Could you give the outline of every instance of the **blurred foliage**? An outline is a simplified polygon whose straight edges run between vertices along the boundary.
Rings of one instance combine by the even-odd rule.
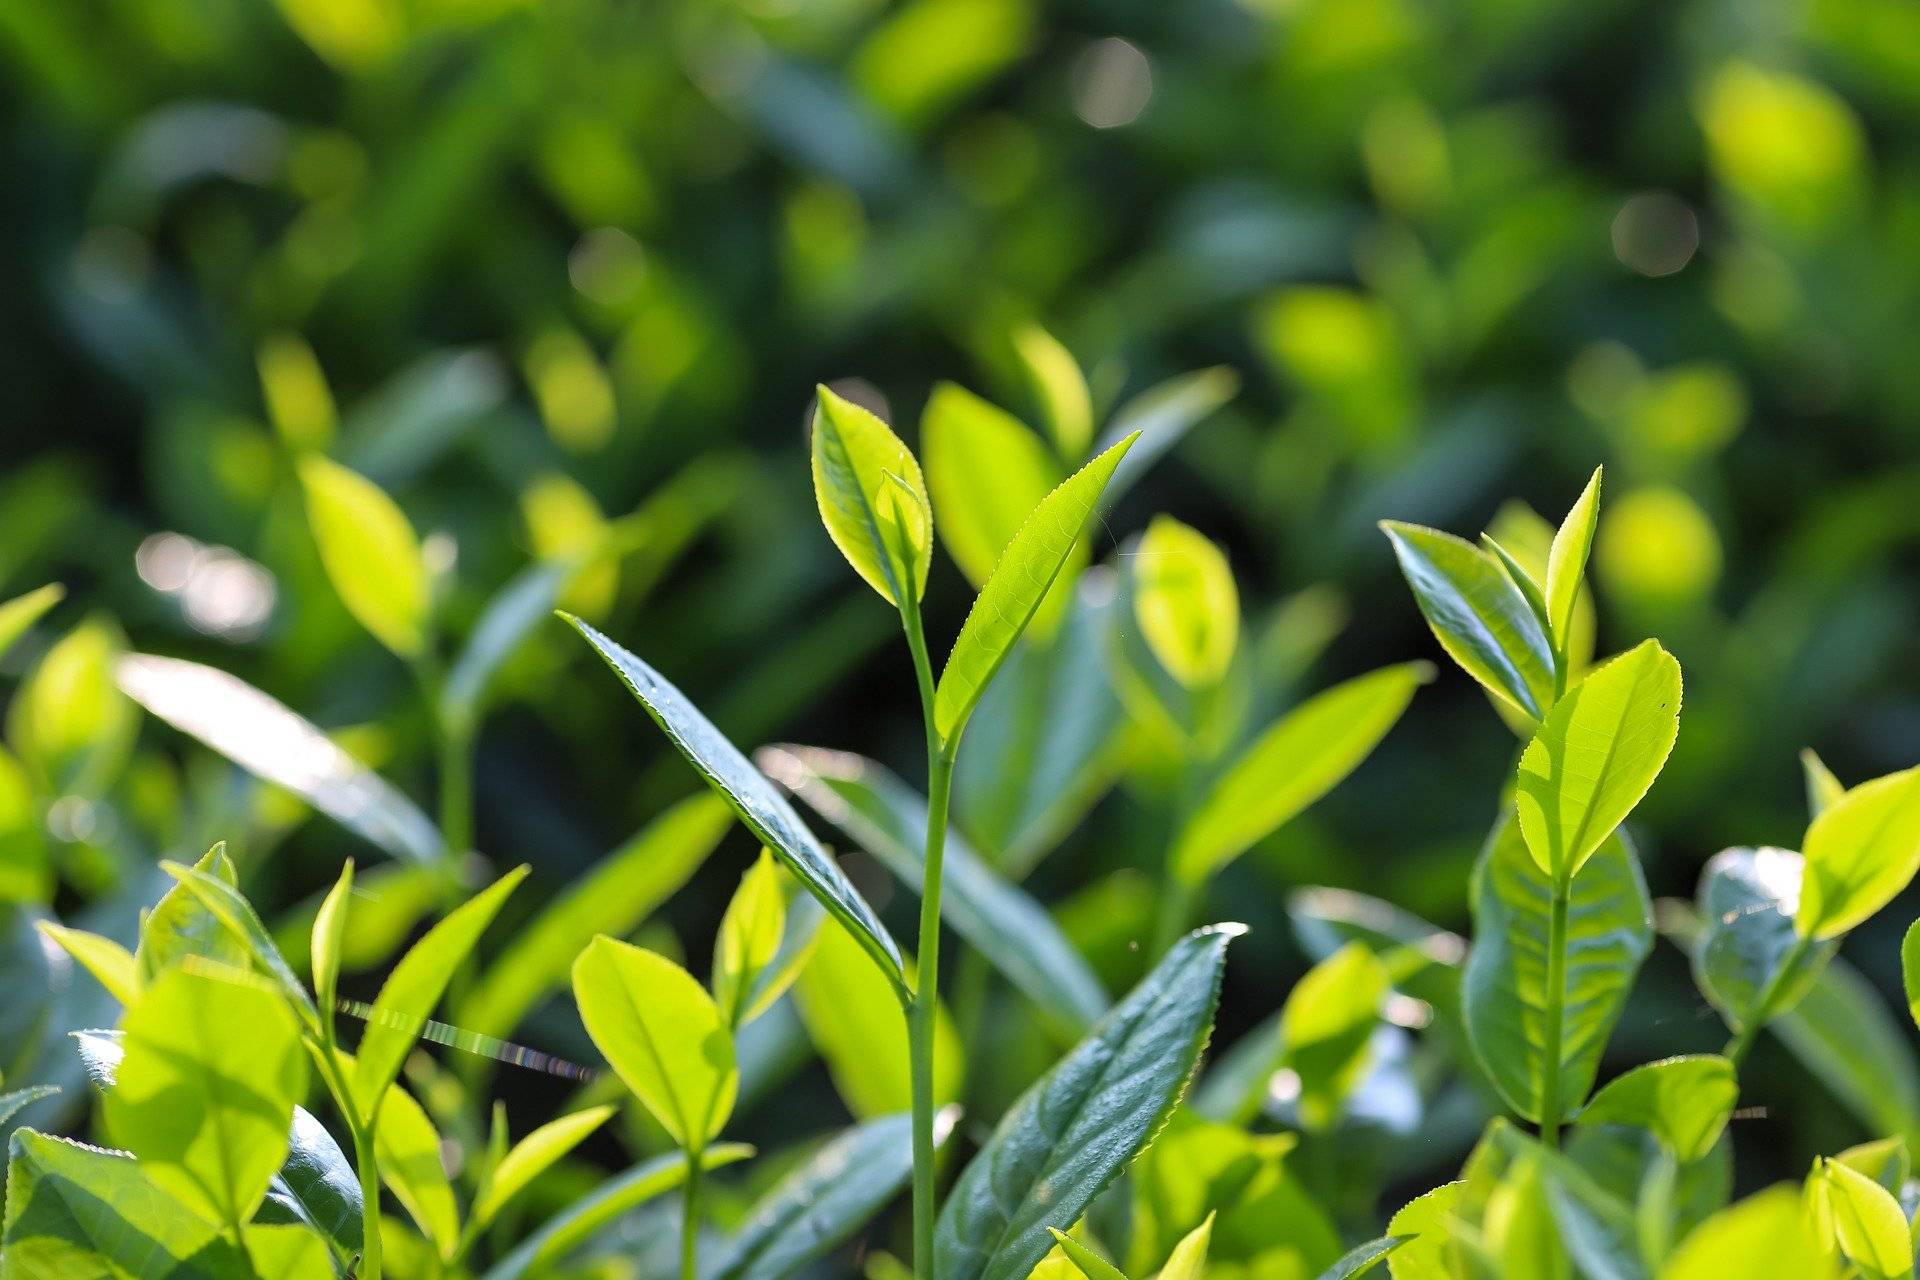
[[[803,416],[814,382],[833,381],[911,429],[936,382],[960,380],[1072,450],[1128,393],[1202,365],[1238,368],[1242,389],[1107,519],[1120,537],[1165,510],[1226,547],[1270,697],[1432,650],[1373,523],[1388,514],[1452,528],[1539,524],[1502,494],[1561,512],[1598,461],[1610,477],[1594,568],[1603,653],[1657,631],[1687,671],[1679,747],[1639,820],[1654,895],[1689,895],[1705,858],[1726,844],[1793,843],[1805,822],[1796,751],[1811,744],[1850,782],[1920,757],[1920,373],[1907,327],[1920,305],[1920,15],[1901,0],[1569,4],[1563,0],[907,1],[306,0],[0,0],[0,374],[9,396],[0,479],[0,597],[58,580],[68,596],[0,661],[14,691],[0,770],[0,834],[62,914],[129,926],[157,861],[228,838],[254,898],[285,916],[367,847],[154,722],[144,726],[102,673],[122,648],[188,657],[237,674],[309,718],[412,796],[433,796],[435,736],[408,669],[353,623],[309,534],[294,452],[321,448],[381,485],[407,514],[446,634],[461,635],[527,562],[577,555],[615,527],[623,553],[572,579],[563,600],[672,674],[741,743],[787,738],[863,750],[913,776],[912,672],[819,530],[804,477]],[[1467,871],[1514,743],[1464,680],[1431,688],[1355,780],[1230,870],[1215,896],[1256,926],[1229,974],[1223,1038],[1272,1014],[1305,961],[1280,923],[1289,889],[1362,885],[1449,927],[1465,921]],[[526,860],[547,899],[695,785],[576,645],[550,632],[513,655],[478,731],[475,845],[498,867]],[[1132,979],[1125,927],[1151,910],[1125,869],[1158,866],[1164,781],[1145,768],[1033,881],[1112,985]],[[1740,1146],[1750,1174],[1795,1172],[1854,1128],[1777,1046],[1761,1046],[1749,1096],[1771,1109],[1767,1141]],[[1614,1046],[1621,1062],[1714,1044],[1719,1032],[1672,949],[1657,953]],[[688,941],[706,938],[752,848],[738,834],[665,916]],[[382,941],[348,944],[357,992],[437,898],[389,864]],[[1015,1043],[976,1086],[1001,1103],[1046,1060]],[[1891,990],[1895,942],[1885,923],[1848,943],[1861,969]],[[942,557],[928,605],[948,636],[970,592]],[[742,1137],[789,1137],[793,1116],[743,1107]],[[578,1053],[578,1025],[535,1019],[522,1038]],[[1089,372],[1087,405],[1058,377],[1066,352]],[[502,1081],[516,1106],[551,1107],[541,1084]],[[855,861],[884,910],[885,875]]]

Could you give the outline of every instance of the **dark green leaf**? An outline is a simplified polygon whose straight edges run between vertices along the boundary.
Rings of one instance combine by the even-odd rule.
[[[1792,916],[1801,891],[1802,855],[1784,849],[1727,848],[1710,859],[1702,874],[1697,901],[1703,930],[1692,961],[1697,984],[1735,1031],[1743,1030],[1755,1015],[1761,998],[1798,942]],[[1815,943],[1790,978],[1783,980],[1771,997],[1771,1017],[1793,1010],[1834,954],[1837,942]]]

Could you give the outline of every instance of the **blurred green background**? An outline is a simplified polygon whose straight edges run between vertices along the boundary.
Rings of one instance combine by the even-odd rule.
[[[7,663],[14,677],[83,618],[111,619],[132,646],[227,668],[312,718],[424,803],[433,795],[432,741],[405,670],[352,623],[319,569],[284,446],[320,443],[396,495],[445,567],[455,635],[514,572],[627,511],[650,511],[647,545],[582,590],[608,630],[669,673],[742,743],[790,739],[862,751],[918,778],[918,707],[892,618],[842,565],[818,525],[806,472],[803,412],[818,381],[884,404],[910,441],[930,387],[953,378],[1036,424],[1039,406],[1009,336],[1037,322],[1080,359],[1101,412],[1170,374],[1226,364],[1242,383],[1110,517],[1096,556],[1165,510],[1227,547],[1251,619],[1306,619],[1329,639],[1305,686],[1435,650],[1372,523],[1387,515],[1472,533],[1514,498],[1557,520],[1597,462],[1609,477],[1593,577],[1605,652],[1657,633],[1683,662],[1688,690],[1677,754],[1639,817],[1654,894],[1690,896],[1700,863],[1725,844],[1797,844],[1806,816],[1795,752],[1812,744],[1848,783],[1920,760],[1920,360],[1920,10],[1904,0],[1242,0],[906,0],[558,0],[0,1],[0,457],[0,596],[61,580],[69,599]],[[1467,872],[1516,746],[1470,684],[1449,668],[1353,781],[1229,872],[1211,910],[1257,926],[1230,971],[1222,1041],[1273,1011],[1304,962],[1283,922],[1286,891],[1304,884],[1354,885],[1464,930]],[[557,626],[526,652],[479,741],[477,848],[536,868],[527,910],[695,783],[620,690]],[[308,897],[361,845],[154,723],[127,773],[85,813],[50,816],[62,911],[132,891],[155,856],[193,854],[218,835],[288,852],[246,865],[250,892],[275,909]],[[1762,1043],[1752,1089],[1770,1136],[1741,1148],[1749,1177],[1788,1172],[1858,1135],[1857,1123],[1775,1044]],[[1092,915],[1107,874],[1159,862],[1155,798],[1128,789],[1106,801],[1032,884]],[[1663,945],[1614,1044],[1618,1064],[1720,1043],[1722,1029]],[[737,833],[667,915],[697,956],[750,849]],[[1899,909],[1849,942],[1848,955],[1892,993]],[[929,597],[934,635],[951,636],[971,593],[943,559]]]

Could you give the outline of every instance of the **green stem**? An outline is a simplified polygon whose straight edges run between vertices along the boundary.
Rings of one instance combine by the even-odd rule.
[[[1566,960],[1571,877],[1556,877],[1552,898],[1547,945],[1546,1020],[1543,1034],[1545,1066],[1541,1097],[1540,1133],[1543,1143],[1551,1149],[1558,1146],[1562,1102],[1561,1097],[1563,1015],[1566,998]]]
[[[1723,1054],[1737,1072],[1751,1048],[1761,1028],[1771,1020],[1781,992],[1796,975],[1811,951],[1813,940],[1809,937],[1797,935],[1795,941],[1763,988],[1750,1017],[1729,1043]]]
[[[473,778],[472,733],[470,727],[456,723],[452,717],[442,717],[439,732],[440,823],[449,861],[456,863],[471,848],[473,837]]]
[[[914,1273],[920,1277],[932,1277],[937,1173],[934,1134],[933,1056],[938,996],[940,917],[944,850],[954,758],[950,744],[942,742],[935,721],[935,688],[917,604],[901,610],[922,701],[928,760],[928,806],[915,989],[908,1009],[912,1116]]]
[[[363,1241],[360,1265],[356,1272],[356,1280],[380,1280],[382,1269],[382,1255],[379,1172],[373,1132],[356,1117],[352,1118],[351,1129],[363,1201],[362,1218]]]
[[[697,1280],[699,1217],[699,1204],[702,1181],[702,1151],[689,1150],[685,1153],[688,1165],[683,1197],[683,1220],[681,1238],[681,1280]]]

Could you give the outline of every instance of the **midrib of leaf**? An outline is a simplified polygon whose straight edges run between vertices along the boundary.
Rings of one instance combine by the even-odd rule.
[[[616,982],[621,998],[633,1013],[635,1025],[640,1028],[640,1037],[660,1077],[682,1131],[683,1139],[691,1146],[696,1144],[695,1134],[670,1073],[667,1069],[644,1015],[624,982]],[[704,1144],[706,1135],[701,1133],[696,1140]]]
[[[844,436],[823,410],[816,410],[816,429],[825,422],[833,442],[833,451],[837,459],[829,464],[835,469],[836,488],[843,492],[850,490],[856,496],[861,520],[865,525],[873,547],[881,552],[879,559],[897,606],[905,608],[910,594],[897,579],[893,551],[880,528],[878,515],[868,497],[858,468],[854,462]],[[911,561],[906,565],[911,573]]]
[[[1598,776],[1594,780],[1594,790],[1582,813],[1575,840],[1564,852],[1577,849],[1584,843],[1601,793],[1621,746],[1620,726],[1624,724],[1638,694],[1649,675],[1659,665],[1655,662],[1642,664],[1628,697],[1623,698],[1613,725],[1614,732],[1609,734],[1607,748]]]

